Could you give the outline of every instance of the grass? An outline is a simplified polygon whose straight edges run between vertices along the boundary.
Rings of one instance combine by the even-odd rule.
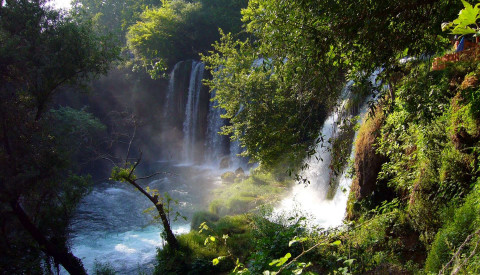
[[[262,205],[269,203],[273,203],[279,200],[291,182],[287,180],[278,181],[272,173],[264,172],[259,168],[257,168],[252,171],[250,176],[245,179],[237,179],[231,184],[226,184],[212,192],[211,198],[212,198],[209,208],[210,212],[219,216],[242,214],[252,211]]]

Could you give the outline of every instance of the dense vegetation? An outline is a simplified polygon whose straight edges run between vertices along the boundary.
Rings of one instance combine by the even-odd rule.
[[[79,163],[74,161],[89,158],[88,148],[95,148],[104,126],[92,116],[82,110],[63,108],[53,110],[49,108],[52,98],[63,86],[82,87],[93,77],[107,72],[110,63],[118,56],[118,48],[110,39],[95,34],[88,23],[80,24],[69,16],[44,7],[37,1],[7,1],[0,9],[1,20],[0,24],[1,58],[0,66],[1,112],[0,184],[2,189],[0,199],[2,238],[0,242],[2,253],[0,268],[3,272],[12,274],[39,273],[60,264],[73,275],[85,273],[80,260],[70,253],[67,246],[67,226],[76,205],[89,188],[89,178],[76,175]]]
[[[156,274],[240,273],[245,274],[382,274],[479,273],[480,209],[479,153],[480,148],[480,63],[475,56],[447,64],[444,70],[431,70],[433,59],[449,52],[452,35],[441,30],[442,22],[453,21],[442,27],[467,38],[477,34],[480,5],[472,6],[464,1],[432,0],[358,1],[354,0],[296,1],[267,0],[233,1],[210,0],[116,1],[75,0],[69,14],[46,8],[43,1],[8,0],[0,6],[0,185],[1,271],[12,274],[50,274],[61,264],[70,274],[86,274],[81,262],[68,249],[68,225],[77,204],[91,188],[90,177],[81,173],[81,164],[95,158],[103,138],[111,129],[85,110],[53,105],[55,95],[67,89],[80,92],[96,77],[107,72],[112,62],[122,60],[116,73],[143,82],[146,75],[157,79],[180,60],[202,58],[213,76],[206,81],[229,122],[222,132],[237,139],[246,150],[244,154],[261,165],[247,176],[241,171],[224,173],[222,186],[213,192],[208,209],[194,215],[190,233],[175,237],[162,216],[169,242],[157,255]],[[311,228],[303,216],[270,218],[271,207],[294,182],[287,172],[299,173],[305,159],[323,139],[318,133],[327,115],[337,107],[346,80],[353,80],[351,109],[357,109],[366,98],[372,97],[370,113],[359,129],[355,143],[355,158],[350,166],[353,177],[345,225],[334,229]],[[349,155],[354,126],[352,120],[346,133],[333,148],[335,172],[342,171]],[[114,168],[112,179],[136,185],[135,170],[140,160],[131,164],[128,160],[128,151],[122,168]],[[155,205],[161,217],[163,207],[161,195],[136,187]],[[379,86],[367,80],[376,70]],[[99,267],[98,272],[109,272],[108,268]]]

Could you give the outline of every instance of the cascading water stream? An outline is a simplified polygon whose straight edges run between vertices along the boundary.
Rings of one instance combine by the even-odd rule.
[[[273,218],[280,215],[292,216],[298,214],[305,216],[309,221],[311,226],[318,226],[324,228],[329,228],[339,226],[342,224],[346,211],[346,207],[352,179],[348,177],[345,170],[338,179],[338,186],[335,190],[333,198],[329,199],[327,195],[332,186],[330,186],[331,176],[330,164],[332,159],[330,153],[331,145],[328,141],[339,134],[338,129],[342,119],[349,115],[341,106],[327,118],[321,130],[324,142],[319,143],[313,156],[306,160],[307,169],[301,172],[300,177],[302,181],[296,184],[293,187],[289,195],[280,202],[273,212]],[[353,81],[348,81],[342,94],[344,98],[348,98]],[[379,85],[376,79],[380,70],[378,70],[368,78],[374,87]],[[364,104],[360,109],[360,118],[363,119],[367,110],[367,104]],[[350,158],[352,158],[355,150],[353,141],[356,139],[356,132],[352,142],[352,148]],[[308,184],[303,184],[305,180]]]
[[[225,112],[220,108],[216,108],[217,102],[212,100],[209,103],[209,105],[206,141],[206,161],[210,163],[215,163],[219,161],[225,154],[225,149],[228,143],[228,138],[225,136],[219,134],[222,127],[226,125],[226,120],[221,118],[221,115]],[[211,92],[211,99],[215,98],[215,90]]]
[[[169,113],[173,113],[171,109],[174,107],[173,101],[175,92],[175,75],[183,61],[179,61],[181,62],[176,63],[170,75],[166,98],[163,112],[164,111],[163,115],[166,119]]]
[[[187,102],[185,110],[185,119],[183,125],[183,132],[184,136],[183,145],[183,160],[188,163],[194,162],[194,151],[196,130],[198,115],[198,109],[201,89],[204,70],[204,64],[200,62],[194,61],[192,63],[192,69],[190,77],[188,92]]]
[[[161,248],[163,244],[160,234],[162,230],[160,221],[154,219],[145,210],[152,207],[151,202],[129,185],[122,183],[109,184],[105,183],[94,186],[94,190],[82,200],[72,221],[70,228],[72,232],[70,242],[73,254],[80,258],[90,274],[93,274],[94,262],[108,263],[120,274],[139,274],[139,271],[144,271],[149,275],[153,269],[157,248]],[[148,183],[149,188],[158,190],[162,194],[167,191],[171,197],[179,201],[178,205],[172,204],[172,227],[176,235],[186,233],[190,230],[191,215],[203,204],[204,199],[215,186],[215,182],[218,177],[217,172],[196,167],[184,166],[178,166],[174,163],[160,162],[158,168],[165,176]],[[181,219],[174,221],[173,216],[176,211],[188,217],[187,221]],[[66,270],[61,274],[67,274]]]
[[[291,215],[295,213],[299,213],[306,216],[312,224],[328,227],[340,224],[344,216],[344,210],[342,214],[342,208],[330,207],[335,205],[335,200],[327,200],[327,194],[330,187],[330,166],[331,158],[330,151],[331,145],[328,141],[335,136],[338,117],[338,112],[334,112],[325,121],[321,131],[324,141],[317,146],[315,154],[309,158],[306,162],[309,166],[300,175],[302,182],[294,185],[290,194],[280,202],[279,206],[274,211],[274,215],[283,214]],[[303,179],[308,182],[303,184]]]

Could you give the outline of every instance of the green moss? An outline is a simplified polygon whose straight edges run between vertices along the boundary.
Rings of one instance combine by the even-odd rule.
[[[348,198],[346,209],[346,219],[350,220],[354,220],[359,218],[360,216],[360,212],[361,208],[359,202],[356,200],[354,192],[350,192]]]
[[[278,181],[273,174],[257,168],[252,171],[250,175],[246,179],[235,181],[234,183],[220,187],[212,192],[212,198],[214,198],[209,205],[209,211],[220,216],[245,213],[253,210],[259,206],[268,203],[272,203],[278,200],[290,182],[288,181]]]
[[[224,173],[221,176],[222,182],[225,184],[229,184],[234,182],[236,177],[234,172],[229,171]]]

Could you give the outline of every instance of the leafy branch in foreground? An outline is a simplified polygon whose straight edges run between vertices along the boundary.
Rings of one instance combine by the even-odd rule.
[[[117,165],[113,167],[110,179],[115,181],[128,183],[134,187],[144,195],[154,206],[157,211],[163,226],[166,237],[166,240],[170,248],[177,251],[179,247],[178,241],[172,231],[167,208],[163,197],[161,197],[157,190],[152,190],[148,187],[144,189],[138,182],[138,180],[151,178],[159,173],[155,173],[146,177],[136,177],[135,171],[140,163],[143,154],[140,151],[140,155],[133,164],[128,161],[132,142],[135,137],[136,130],[138,126],[137,121],[133,117],[134,128],[133,133],[130,139],[125,160],[123,161],[123,165]],[[167,195],[167,207],[172,199]]]
[[[442,30],[445,31],[452,29],[450,34],[463,35],[473,34],[477,37],[480,33],[480,28],[476,21],[480,18],[480,2],[474,6],[463,0],[462,1],[464,8],[459,13],[458,18],[450,22],[442,24]]]

